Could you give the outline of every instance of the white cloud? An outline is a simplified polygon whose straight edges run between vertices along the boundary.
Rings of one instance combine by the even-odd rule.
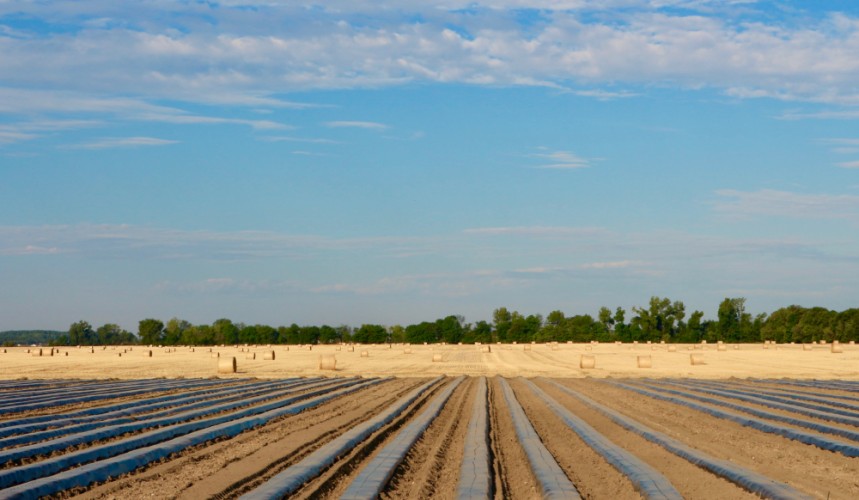
[[[566,237],[607,235],[608,231],[602,228],[586,227],[541,226],[512,226],[510,227],[498,227],[472,228],[463,230],[463,234],[472,235],[503,236],[503,235],[518,236],[551,237]]]
[[[423,82],[543,86],[586,89],[573,92],[601,99],[623,97],[638,93],[637,87],[655,84],[683,88],[713,87],[742,98],[763,97],[844,104],[859,103],[854,83],[859,77],[859,21],[846,14],[806,15],[801,11],[780,10],[781,19],[752,2],[611,0],[524,1],[510,0],[478,3],[459,1],[427,3],[327,2],[312,9],[283,2],[257,3],[255,12],[222,4],[218,9],[204,5],[155,2],[134,6],[131,15],[106,2],[84,2],[60,10],[31,2],[11,2],[10,10],[61,25],[81,29],[0,36],[0,71],[7,86],[143,96],[145,100],[168,100],[261,107],[299,108],[311,105],[280,100],[275,95],[297,90],[387,86]],[[540,22],[517,21],[517,9],[538,9]],[[82,23],[80,19],[102,19],[97,23]],[[601,11],[599,17],[585,14],[591,10]],[[133,28],[121,19],[136,19]],[[174,14],[161,16],[160,8]]]
[[[369,129],[382,130],[388,128],[387,125],[381,123],[365,121],[328,121],[325,125],[331,128],[352,128]]]
[[[107,138],[87,143],[69,146],[76,149],[105,149],[135,147],[158,146],[170,145],[178,143],[178,141],[149,137],[138,137]]]
[[[843,162],[841,162],[837,164],[838,166],[842,168],[855,169],[859,168],[859,160],[855,161]]]
[[[725,189],[716,191],[716,195],[722,198],[715,205],[715,211],[737,217],[760,216],[774,216],[807,219],[853,219],[859,217],[859,196],[851,195],[811,194],[804,194],[767,189],[751,192]]]
[[[537,153],[529,156],[548,161],[535,167],[541,169],[574,169],[587,168],[591,166],[591,160],[583,158],[569,151],[552,151],[554,152]]]

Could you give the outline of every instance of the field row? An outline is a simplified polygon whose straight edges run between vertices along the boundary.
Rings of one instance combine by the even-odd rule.
[[[441,376],[432,378],[296,378],[276,380],[222,379],[153,379],[130,381],[20,380],[0,383],[0,498],[32,498],[55,495],[91,498],[436,498],[756,498],[859,498],[859,383],[805,380],[571,379]]]

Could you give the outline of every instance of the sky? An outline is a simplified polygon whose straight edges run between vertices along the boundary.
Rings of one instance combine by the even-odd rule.
[[[115,0],[65,1],[0,0],[0,329],[67,329],[72,322],[116,323],[135,333],[140,319],[178,317],[200,325],[223,317],[249,324],[410,324],[455,314],[471,322],[490,319],[498,306],[528,314],[596,314],[600,307],[644,307],[652,296],[668,297],[713,318],[724,297],[745,297],[749,313],[767,313],[791,304],[842,310],[859,305],[859,5],[856,1],[654,0],[328,0],[324,2]]]

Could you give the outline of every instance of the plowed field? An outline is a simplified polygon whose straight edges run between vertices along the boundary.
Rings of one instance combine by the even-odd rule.
[[[653,498],[859,498],[859,382],[758,379],[697,380],[674,378],[611,379],[480,376],[399,377],[314,377],[271,379],[11,380],[0,382],[0,498],[35,498],[41,496],[96,498],[537,498],[541,497],[614,499]]]

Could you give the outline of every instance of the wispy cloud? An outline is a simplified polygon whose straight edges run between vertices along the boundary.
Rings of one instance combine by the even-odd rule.
[[[594,227],[575,227],[553,226],[512,226],[508,227],[496,227],[472,228],[463,230],[463,234],[474,235],[501,236],[507,235],[514,236],[553,237],[588,236],[601,235],[605,235],[609,233],[606,229]]]
[[[540,169],[576,169],[587,168],[591,166],[591,160],[579,156],[569,151],[545,151],[547,152],[536,153],[529,156],[543,160],[543,163],[534,167]]]
[[[856,161],[842,162],[841,162],[837,164],[839,167],[844,168],[851,169],[855,169],[859,168],[859,160]]]
[[[139,137],[106,138],[91,142],[69,146],[75,149],[107,149],[118,148],[141,147],[162,146],[175,144],[179,141],[148,137]]]
[[[366,121],[330,121],[325,123],[326,126],[332,128],[357,128],[364,129],[383,130],[388,128],[388,126],[382,123]]]
[[[853,219],[859,217],[859,196],[851,195],[816,194],[805,194],[766,189],[752,192],[725,189],[716,191],[716,195],[722,199],[715,203],[715,210],[720,213],[737,217],[760,216],[773,216],[806,219]]]
[[[265,136],[260,138],[260,140],[271,142],[291,142],[298,143],[321,144],[339,144],[339,141],[325,138],[307,137],[283,136]]]

